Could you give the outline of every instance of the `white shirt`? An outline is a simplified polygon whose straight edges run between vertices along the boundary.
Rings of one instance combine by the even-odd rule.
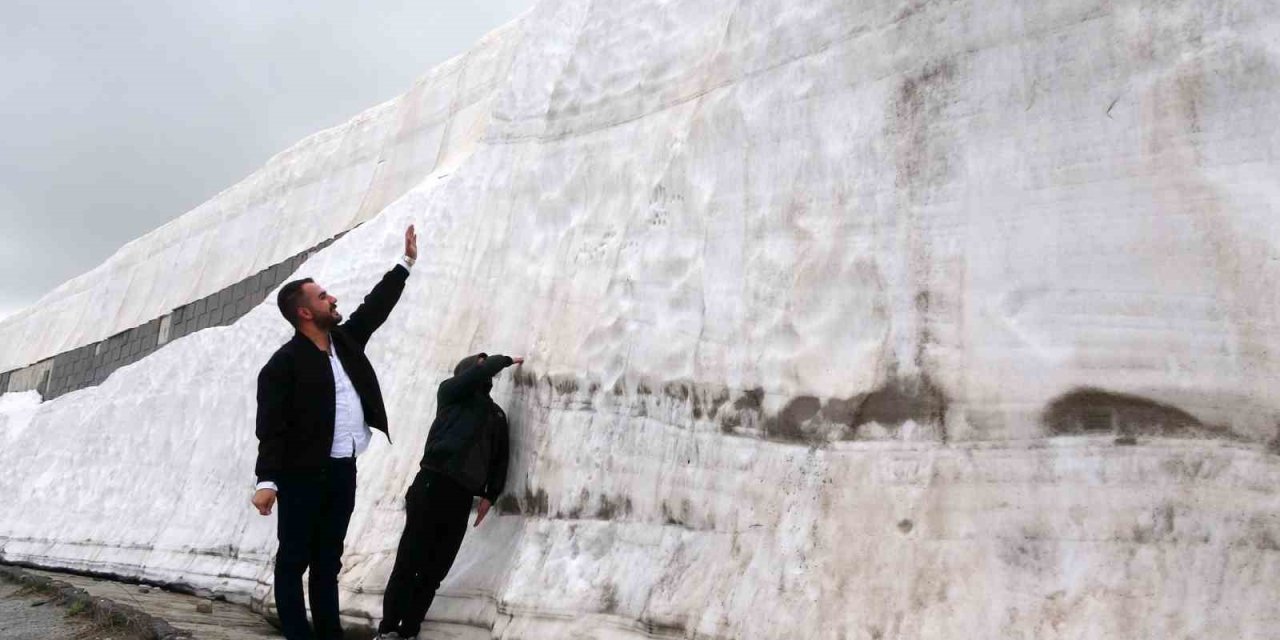
[[[355,457],[366,450],[371,440],[371,430],[365,421],[362,403],[337,355],[331,339],[328,355],[335,385],[335,401],[334,438],[330,453],[330,458],[340,458]],[[271,481],[257,482],[256,489],[265,489],[278,490],[276,483]],[[408,270],[412,269],[413,261],[404,255],[397,262]]]
[[[355,457],[367,450],[371,437],[371,431],[365,420],[361,401],[350,379],[336,354],[336,348],[331,339],[328,357],[335,385],[334,437],[330,453],[330,458],[342,458]]]

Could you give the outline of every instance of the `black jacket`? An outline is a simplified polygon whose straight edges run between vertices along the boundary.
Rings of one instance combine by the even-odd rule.
[[[335,412],[335,383],[327,354],[301,333],[295,333],[292,339],[277,349],[258,376],[256,429],[259,445],[255,470],[259,481],[275,481],[281,473],[306,472],[321,469],[327,462],[333,441]],[[383,324],[401,296],[409,271],[398,265],[384,275],[347,321],[330,330],[331,343],[361,401],[365,420],[368,425],[389,435],[386,412],[376,374],[364,352],[370,337]]]
[[[472,366],[441,383],[437,395],[437,414],[430,430],[421,464],[422,468],[447,475],[476,495],[484,497],[495,503],[504,488],[508,468],[509,438],[507,416],[488,394],[492,378],[504,368],[513,364],[512,358],[502,355],[486,356],[483,363]]]

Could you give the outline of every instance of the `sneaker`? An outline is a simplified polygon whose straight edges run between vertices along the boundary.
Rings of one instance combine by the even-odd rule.
[[[391,632],[387,633],[381,633],[376,636],[374,640],[406,640],[397,632]]]

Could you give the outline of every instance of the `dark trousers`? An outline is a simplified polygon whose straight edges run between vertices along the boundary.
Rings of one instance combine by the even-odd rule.
[[[312,473],[278,478],[278,535],[279,545],[274,572],[276,605],[284,635],[289,640],[335,640],[342,637],[339,609],[337,578],[340,571],[344,540],[354,505],[356,485],[355,458],[331,459],[326,469]],[[315,629],[314,636],[308,623],[302,588],[302,574],[309,568],[309,596]]]
[[[424,470],[419,473],[406,495],[406,519],[393,569],[384,594],[383,618],[379,626],[379,633],[397,632],[404,637],[411,637],[418,633],[438,588],[454,561],[466,531],[472,504],[472,495],[468,490],[443,475]]]

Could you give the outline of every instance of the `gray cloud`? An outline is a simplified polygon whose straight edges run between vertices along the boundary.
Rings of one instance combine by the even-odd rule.
[[[401,93],[435,64],[467,50],[479,37],[532,6],[533,0],[488,0],[476,3],[386,1],[367,3],[332,0],[251,2],[242,0],[212,2],[9,0],[0,11],[0,177],[0,317],[28,305],[56,285],[99,264],[121,245],[178,216],[254,171],[273,155],[310,133],[342,122],[362,110]]]

